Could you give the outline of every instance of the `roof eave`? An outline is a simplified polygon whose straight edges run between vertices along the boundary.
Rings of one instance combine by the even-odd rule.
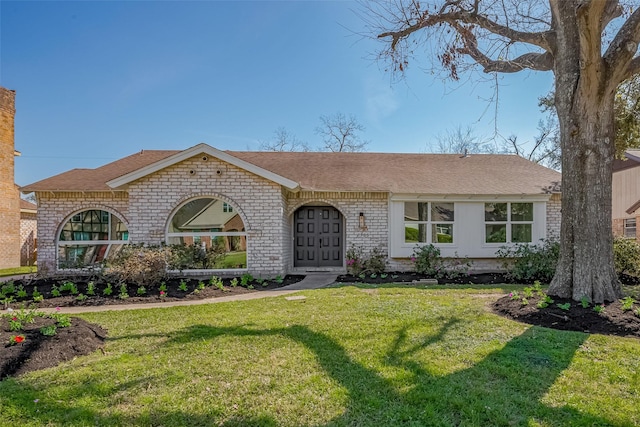
[[[134,181],[149,175],[199,154],[206,154],[228,163],[283,186],[291,191],[298,191],[300,187],[299,183],[240,159],[236,157],[203,143],[201,143],[171,156],[106,182],[108,186],[115,189],[120,188]]]

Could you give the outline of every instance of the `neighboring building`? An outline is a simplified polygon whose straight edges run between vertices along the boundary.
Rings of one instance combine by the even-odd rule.
[[[466,156],[446,154],[340,153],[310,152],[244,152],[220,151],[203,143],[182,151],[142,151],[96,169],[77,169],[22,187],[23,193],[35,192],[38,202],[38,264],[60,270],[100,262],[107,259],[128,243],[166,244],[180,243],[224,247],[227,253],[216,274],[247,272],[263,276],[317,270],[343,271],[346,267],[345,253],[352,245],[363,247],[365,251],[379,246],[388,256],[389,270],[404,270],[411,267],[410,258],[416,246],[433,243],[444,257],[470,257],[476,270],[496,269],[496,250],[505,245],[521,242],[537,243],[541,239],[560,235],[560,174],[517,156],[482,154]]]
[[[37,236],[37,205],[25,200],[20,200],[20,265],[25,266],[30,266],[35,264],[36,260]]]
[[[626,150],[626,160],[615,160],[613,166],[612,189],[612,220],[614,236],[622,236],[639,240],[640,236],[636,226],[640,218],[640,150],[634,149]]]
[[[0,87],[0,268],[12,268],[20,265],[20,195],[14,181],[14,157],[17,153],[14,146],[15,91],[10,90]]]

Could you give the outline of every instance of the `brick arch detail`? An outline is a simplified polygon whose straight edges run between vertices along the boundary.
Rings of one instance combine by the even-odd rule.
[[[333,200],[323,199],[317,198],[319,199],[315,199],[302,201],[291,206],[287,210],[287,217],[291,218],[290,217],[300,208],[307,205],[312,205],[318,202],[325,203],[328,205],[333,207],[339,211],[343,218],[346,218],[347,216],[345,213],[345,208],[338,203]]]

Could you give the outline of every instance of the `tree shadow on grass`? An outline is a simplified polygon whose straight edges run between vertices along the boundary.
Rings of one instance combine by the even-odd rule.
[[[187,342],[194,337],[241,336],[269,336],[276,335],[288,338],[303,345],[314,353],[323,371],[348,391],[347,408],[342,415],[325,425],[339,425],[387,426],[404,425],[428,426],[465,425],[484,426],[507,425],[527,425],[532,421],[549,425],[614,425],[611,421],[568,407],[553,407],[541,401],[558,377],[569,365],[576,351],[589,335],[579,333],[561,333],[543,328],[533,327],[511,340],[503,347],[469,368],[441,376],[430,373],[423,364],[415,361],[412,356],[432,344],[444,339],[448,330],[457,324],[459,320],[453,319],[442,326],[436,334],[425,337],[417,345],[409,342],[409,327],[402,328],[387,353],[385,363],[409,373],[411,386],[401,391],[378,373],[353,360],[344,348],[333,338],[300,325],[273,329],[254,329],[250,327],[216,328],[204,325],[195,325],[176,335],[174,342]]]
[[[610,421],[569,407],[554,407],[542,402],[543,397],[566,368],[588,335],[580,333],[561,333],[533,326],[469,368],[443,375],[437,375],[429,371],[430,366],[414,357],[433,344],[452,338],[446,335],[453,328],[457,328],[462,321],[451,319],[436,334],[411,339],[411,325],[400,328],[384,357],[384,363],[390,368],[401,369],[405,378],[401,387],[374,370],[366,367],[351,357],[345,348],[330,336],[301,325],[295,325],[282,328],[261,329],[251,325],[225,328],[206,325],[193,325],[172,335],[165,344],[170,345],[205,340],[215,341],[218,336],[259,337],[280,336],[300,344],[312,351],[323,371],[347,391],[348,400],[343,414],[327,422],[326,426],[358,425],[365,426],[466,426],[527,425],[534,421],[546,425],[616,425]],[[24,408],[28,419],[44,424],[80,425],[87,420],[96,425],[170,425],[277,426],[276,418],[268,413],[249,415],[237,414],[230,418],[218,413],[192,414],[187,411],[167,411],[157,408],[135,415],[104,415],[90,407],[79,405],[75,402],[49,401],[55,412],[35,411],[33,400],[42,398],[42,391],[28,390],[14,382],[20,400],[11,396],[11,384],[0,384],[0,402],[7,408]],[[118,390],[94,390],[90,384],[84,384],[69,392],[73,395],[103,395],[109,399],[114,398]],[[162,379],[146,378],[135,382],[158,381]],[[118,386],[127,388],[136,384]]]

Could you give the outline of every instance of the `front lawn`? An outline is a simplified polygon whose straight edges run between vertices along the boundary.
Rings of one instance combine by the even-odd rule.
[[[602,425],[628,426],[640,424],[640,340],[531,327],[491,314],[486,308],[502,289],[427,289],[403,285],[369,287],[340,287],[304,292],[305,300],[287,300],[283,297],[189,307],[85,314],[81,318],[105,326],[109,336],[104,350],[51,369],[0,382],[0,425],[138,425],[307,426],[330,425],[384,426],[523,425],[533,426]]]
[[[27,274],[36,273],[37,271],[37,267],[35,266],[25,266],[21,267],[9,268],[4,269],[0,269],[0,277],[4,277],[9,276]]]

